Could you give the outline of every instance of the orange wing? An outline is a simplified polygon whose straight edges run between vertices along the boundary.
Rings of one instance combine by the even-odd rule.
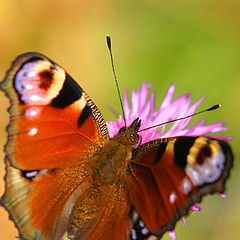
[[[151,234],[161,237],[164,232],[174,229],[176,223],[182,216],[187,215],[191,206],[200,201],[204,195],[218,192],[223,194],[225,187],[225,181],[229,175],[229,172],[232,166],[232,153],[229,145],[225,142],[203,137],[182,137],[171,139],[162,139],[146,143],[135,150],[133,159],[130,168],[131,175],[130,179],[132,191],[131,191],[133,203],[137,216],[133,222],[132,239],[147,239]]]
[[[29,53],[20,56],[15,60],[2,83],[1,88],[10,99],[11,105],[9,109],[10,117],[10,123],[8,127],[8,141],[5,147],[6,155],[5,159],[7,172],[6,177],[6,190],[1,203],[6,207],[19,230],[22,239],[58,239],[66,229],[66,223],[69,218],[72,207],[80,194],[85,190],[89,183],[88,172],[91,157],[100,150],[109,137],[103,117],[93,102],[76,82],[60,67],[46,57],[36,53]]]

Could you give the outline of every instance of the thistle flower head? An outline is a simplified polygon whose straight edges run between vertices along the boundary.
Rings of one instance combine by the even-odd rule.
[[[124,109],[127,126],[129,126],[138,116],[141,120],[141,125],[140,130],[149,127],[193,114],[203,101],[205,97],[203,97],[196,102],[192,104],[191,94],[187,93],[174,100],[173,99],[175,89],[175,85],[172,84],[169,88],[166,95],[159,108],[155,111],[154,100],[154,92],[149,93],[150,84],[143,83],[141,88],[132,92],[131,99],[131,107],[128,98],[128,93],[125,89],[124,96]],[[167,130],[165,125],[140,132],[139,134],[142,138],[141,145],[149,141],[161,138],[165,138],[181,136],[197,136],[226,131],[227,129],[222,122],[209,125],[205,125],[206,120],[204,119],[188,129],[188,126],[192,119],[190,116],[189,118],[179,121],[174,122],[171,127]],[[120,114],[117,121],[108,121],[107,125],[110,137],[116,136],[120,128],[124,126],[124,122],[123,118]],[[226,140],[232,139],[225,137],[213,137],[216,138]]]

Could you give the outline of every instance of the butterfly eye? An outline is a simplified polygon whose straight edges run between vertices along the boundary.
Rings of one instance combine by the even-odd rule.
[[[127,131],[125,130],[127,129],[125,126],[123,127],[119,130],[118,134],[121,134]]]
[[[134,145],[135,145],[139,142],[140,136],[137,134],[132,134],[131,136],[131,140],[133,144]]]

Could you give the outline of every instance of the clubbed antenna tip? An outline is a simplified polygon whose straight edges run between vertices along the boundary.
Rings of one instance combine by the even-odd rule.
[[[208,109],[205,111],[211,111],[222,107],[222,105],[221,104],[217,104]]]
[[[125,111],[124,113],[124,111],[121,95],[120,90],[117,79],[116,75],[115,70],[114,64],[112,51],[111,46],[111,39],[109,34],[107,34],[106,37],[107,45],[109,50],[110,56],[112,67],[114,77],[118,93],[119,98],[122,111],[124,122],[126,127]]]
[[[110,52],[111,50],[111,39],[109,34],[107,34],[106,37],[107,43],[109,50]]]

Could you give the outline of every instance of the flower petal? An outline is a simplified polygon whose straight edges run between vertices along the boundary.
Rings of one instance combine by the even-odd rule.
[[[184,224],[185,228],[187,228],[187,225],[185,217],[182,217],[182,220]]]
[[[168,234],[171,239],[172,240],[176,240],[176,235],[174,230],[170,231],[168,231]]]
[[[196,205],[193,205],[190,209],[190,211],[202,211],[202,208],[198,205],[194,204]]]
[[[161,109],[166,107],[170,105],[173,97],[174,96],[175,88],[175,84],[172,84],[169,88],[167,93],[163,101],[162,102],[162,103],[159,110],[161,110]]]

